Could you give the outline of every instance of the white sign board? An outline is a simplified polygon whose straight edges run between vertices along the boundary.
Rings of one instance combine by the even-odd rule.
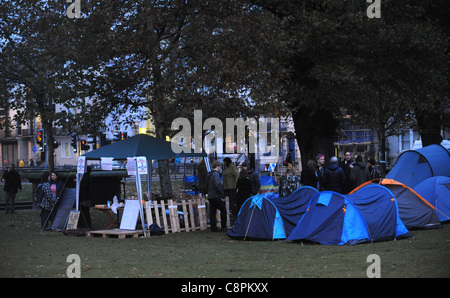
[[[101,169],[104,170],[111,171],[113,166],[113,158],[109,157],[102,157],[101,160]]]
[[[126,166],[128,175],[133,176],[137,175],[136,174],[136,162],[135,158],[127,158],[127,164]]]
[[[125,206],[122,217],[120,225],[120,229],[127,230],[135,230],[136,228],[138,218],[140,210],[140,200],[125,200]]]

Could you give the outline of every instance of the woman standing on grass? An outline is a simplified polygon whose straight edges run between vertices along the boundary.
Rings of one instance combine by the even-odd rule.
[[[38,203],[38,205],[41,209],[40,218],[41,216],[41,230],[46,230],[50,229],[48,223],[49,217],[54,204],[56,201],[56,196],[53,195],[50,185],[50,177],[49,172],[45,171],[41,177],[41,181],[38,185],[36,189],[36,200]]]

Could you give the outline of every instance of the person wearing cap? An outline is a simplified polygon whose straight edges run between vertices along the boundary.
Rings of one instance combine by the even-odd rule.
[[[338,158],[334,156],[330,158],[330,165],[326,168],[324,172],[323,183],[324,189],[337,192],[342,194],[345,190],[346,184],[346,177],[344,172],[342,168],[338,166]]]
[[[224,195],[223,192],[223,188],[221,182],[220,174],[221,170],[221,162],[217,160],[211,164],[212,171],[208,175],[207,179],[208,187],[208,198],[210,205],[210,223],[212,232],[216,232],[226,230],[227,222],[227,217],[225,204],[222,199]],[[217,228],[216,215],[218,209],[221,215],[221,224],[222,228],[220,230]]]

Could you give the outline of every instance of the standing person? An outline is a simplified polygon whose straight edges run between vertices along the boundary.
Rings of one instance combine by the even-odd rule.
[[[323,182],[324,189],[327,190],[334,191],[342,194],[344,191],[346,184],[346,177],[344,172],[342,168],[338,166],[338,161],[337,157],[333,156],[330,160],[330,164],[325,170]]]
[[[15,211],[15,201],[16,195],[19,189],[22,191],[21,177],[19,173],[15,169],[14,164],[10,164],[7,171],[3,174],[2,179],[5,180],[4,190],[5,194],[5,213],[8,214],[9,212],[14,213]]]
[[[203,158],[199,164],[198,164],[197,168],[198,186],[199,190],[202,195],[206,195],[208,193],[207,184],[207,177],[208,173],[205,161]]]
[[[252,188],[251,194],[252,196],[257,194],[259,191],[261,186],[259,176],[257,172],[254,169],[250,169],[248,165],[248,162],[244,162],[242,165],[243,170],[247,171],[248,173],[249,178],[251,182]]]
[[[324,190],[323,185],[324,170],[325,170],[324,166],[325,162],[325,156],[322,154],[318,154],[316,157],[317,166],[318,182],[317,189],[320,191]]]
[[[236,216],[237,214],[235,203],[236,191],[236,184],[239,177],[239,171],[235,165],[234,165],[229,157],[224,158],[224,164],[226,168],[223,173],[223,181],[224,195],[229,197],[229,201],[230,207],[232,214]]]
[[[368,171],[369,169],[370,180],[381,178],[381,176],[379,170],[376,166],[376,163],[374,159],[372,158],[370,158],[367,163]]]
[[[221,230],[226,230],[227,217],[225,204],[222,200],[223,196],[223,187],[221,183],[220,175],[221,169],[221,162],[217,160],[211,164],[212,171],[208,175],[208,199],[210,203],[210,223],[212,232],[216,232],[221,231],[217,228],[216,215],[218,209],[221,215],[221,222],[222,226]]]
[[[50,179],[49,172],[44,171],[41,177],[41,181],[38,185],[36,189],[36,198],[38,205],[41,209],[40,218],[41,216],[41,231],[50,229],[48,223],[51,211],[56,201],[56,196],[54,196],[50,187]]]
[[[288,151],[286,158],[287,165],[287,169],[286,174],[294,174],[293,167],[292,155],[293,149],[289,149],[289,153]]]
[[[248,198],[252,196],[252,183],[250,179],[248,171],[246,166],[246,169],[243,168],[240,173],[236,186],[237,190],[236,197],[236,208],[238,212],[241,208],[243,204]]]
[[[317,188],[319,179],[318,174],[316,169],[317,167],[317,163],[313,160],[312,159],[308,161],[307,165],[303,170],[301,174],[301,182],[303,185],[310,186],[316,188]]]
[[[369,171],[366,165],[367,164],[363,162],[363,159],[361,155],[357,155],[350,174],[350,181],[351,189],[354,189],[360,185],[370,180],[370,178]]]
[[[59,199],[61,198],[64,192],[64,183],[60,180],[58,179],[58,175],[55,171],[50,174],[50,188],[52,192],[56,199],[55,204],[53,211],[50,215],[50,219],[52,222],[56,215],[60,201]]]
[[[350,184],[350,178],[349,180],[351,170],[353,167],[353,161],[351,157],[351,153],[349,152],[345,152],[344,157],[344,159],[339,165],[343,170],[346,177],[346,183],[344,191],[344,193],[348,193],[352,190]]]
[[[92,179],[90,175],[92,168],[91,166],[87,166],[87,172],[83,176],[80,183],[79,197],[80,203],[80,214],[86,221],[87,227],[90,228],[92,227],[91,221],[90,210],[90,206],[92,206],[92,188],[93,190],[92,183]],[[84,223],[82,220],[80,227],[84,227]]]

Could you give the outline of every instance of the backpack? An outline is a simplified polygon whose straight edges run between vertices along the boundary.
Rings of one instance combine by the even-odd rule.
[[[44,192],[42,188],[42,183],[38,184],[38,185],[35,191],[35,193],[33,199],[34,201],[39,203],[41,202],[44,195]]]

